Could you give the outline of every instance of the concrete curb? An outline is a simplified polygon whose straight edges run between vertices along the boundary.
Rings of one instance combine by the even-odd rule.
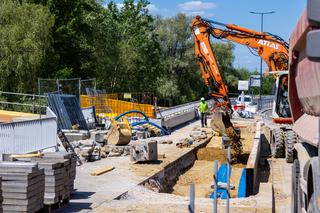
[[[261,122],[256,123],[256,133],[254,139],[253,146],[249,157],[248,160],[246,168],[247,173],[246,176],[246,183],[247,187],[246,188],[246,192],[247,196],[253,195],[257,193],[257,192],[259,181],[257,180],[259,163],[260,158],[261,142]]]

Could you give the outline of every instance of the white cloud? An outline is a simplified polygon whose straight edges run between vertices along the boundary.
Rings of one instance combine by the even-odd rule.
[[[213,9],[217,7],[217,5],[216,4],[211,2],[195,1],[189,1],[178,5],[179,8],[184,11],[188,11],[203,10]]]
[[[196,16],[198,15],[203,17],[210,18],[214,16],[214,15],[213,13],[209,13],[205,11],[183,11],[181,12],[189,16]]]
[[[147,8],[151,14],[159,13],[160,11],[160,9],[153,4],[149,4],[147,7]]]

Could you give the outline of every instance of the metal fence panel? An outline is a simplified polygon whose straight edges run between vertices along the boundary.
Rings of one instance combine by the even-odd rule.
[[[23,121],[19,121],[10,123],[0,124],[0,154],[21,154],[28,153],[48,148],[53,147],[57,145],[56,137],[57,131],[57,122],[55,117],[51,117],[49,118],[44,118],[32,120]]]

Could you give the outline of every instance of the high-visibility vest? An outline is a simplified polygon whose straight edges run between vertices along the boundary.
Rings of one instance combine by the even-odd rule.
[[[208,109],[208,106],[206,102],[200,102],[200,113],[206,113]]]

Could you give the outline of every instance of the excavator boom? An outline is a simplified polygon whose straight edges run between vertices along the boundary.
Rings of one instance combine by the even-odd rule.
[[[274,35],[270,33],[263,32],[259,32],[235,25],[236,24],[225,24],[211,20],[202,18],[198,15],[193,21],[192,26],[202,26],[206,27],[213,37],[217,39],[225,39],[246,46],[257,53],[264,61],[268,66],[270,71],[279,71],[288,70],[289,48],[288,43],[278,36]],[[215,26],[220,26],[223,28],[218,28]]]
[[[195,53],[198,59],[199,65],[201,69],[205,84],[208,88],[210,96],[214,99],[215,103],[213,116],[211,122],[211,127],[215,130],[223,134],[227,134],[231,141],[231,145],[234,150],[236,155],[240,155],[242,152],[242,145],[240,139],[240,134],[236,131],[231,122],[230,117],[230,111],[232,111],[231,105],[228,96],[228,89],[223,80],[213,51],[211,46],[210,39],[211,33],[205,24],[200,22],[192,26],[192,32],[194,37],[195,45]]]

